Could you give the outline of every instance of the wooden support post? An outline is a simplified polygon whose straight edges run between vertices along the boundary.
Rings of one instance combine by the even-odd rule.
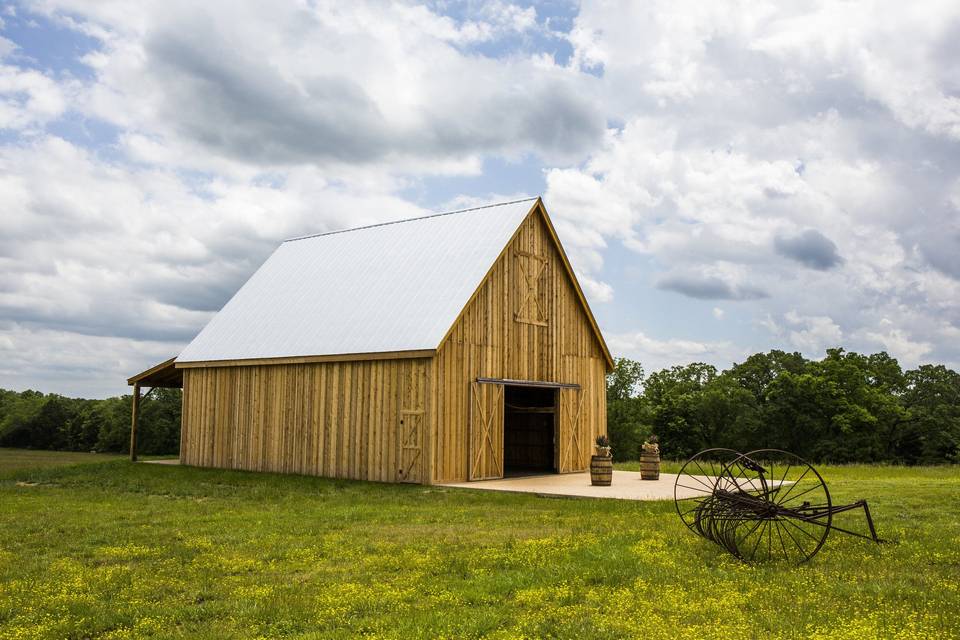
[[[130,435],[130,458],[131,462],[137,462],[137,457],[136,449],[137,441],[136,439],[139,416],[140,394],[140,384],[135,382],[133,386],[132,405],[131,434]]]

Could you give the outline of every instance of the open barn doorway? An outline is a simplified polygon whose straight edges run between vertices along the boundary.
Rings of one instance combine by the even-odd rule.
[[[504,399],[504,476],[513,476],[549,473],[557,472],[557,411],[558,389],[506,385]]]

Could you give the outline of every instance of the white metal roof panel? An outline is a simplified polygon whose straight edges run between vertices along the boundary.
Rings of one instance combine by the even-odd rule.
[[[288,240],[277,249],[176,359],[181,362],[250,359],[435,349],[536,201],[527,200]]]

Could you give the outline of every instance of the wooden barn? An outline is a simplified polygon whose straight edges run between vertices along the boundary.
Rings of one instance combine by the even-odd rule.
[[[541,200],[537,198],[286,240],[173,362],[164,363],[128,380],[137,388],[168,379],[184,386],[180,461],[186,465],[293,473],[390,482],[439,483],[496,478],[514,474],[586,471],[597,435],[606,433],[605,374],[613,367],[611,356]]]

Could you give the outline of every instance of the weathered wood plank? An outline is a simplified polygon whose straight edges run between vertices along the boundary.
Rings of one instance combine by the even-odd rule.
[[[591,318],[582,305],[579,291],[545,219],[535,210],[520,228],[439,348],[435,360],[435,384],[437,395],[432,435],[437,444],[434,454],[433,482],[464,481],[472,475],[471,465],[478,464],[476,477],[487,477],[497,467],[477,450],[476,434],[471,432],[471,416],[476,410],[469,395],[471,383],[479,377],[516,379],[581,385],[576,395],[584,400],[575,427],[560,420],[558,462],[562,471],[581,471],[587,469],[595,435],[606,432],[604,379],[606,370],[605,352],[596,335]],[[502,448],[502,418],[494,437]],[[535,284],[530,280],[540,270]]]
[[[403,407],[420,412],[421,449],[427,440],[426,427],[430,422],[426,416],[428,387],[432,382],[428,359],[422,359],[318,363],[232,367],[189,368],[184,371],[184,404],[181,439],[181,458],[184,464],[240,469],[307,474],[384,481],[397,481],[399,435],[395,433]],[[429,481],[424,472],[433,466],[424,461],[425,452],[421,451],[418,467],[418,481]],[[406,388],[409,398],[398,398],[402,377],[401,370],[410,372]]]

